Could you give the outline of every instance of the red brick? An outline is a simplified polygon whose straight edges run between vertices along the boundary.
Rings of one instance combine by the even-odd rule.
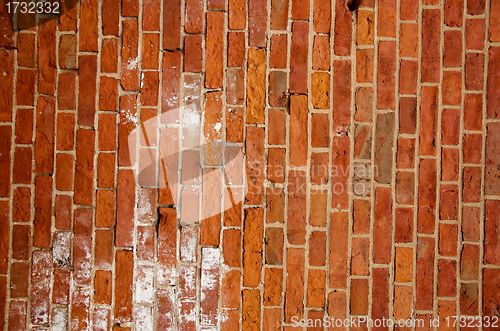
[[[115,196],[113,191],[109,190],[98,190],[96,200],[96,227],[110,227],[114,225],[115,200]]]
[[[440,259],[438,262],[438,275],[437,273],[438,278],[437,282],[438,282],[437,290],[438,296],[448,297],[455,296],[457,280],[456,279],[456,262],[452,260]]]
[[[56,268],[54,271],[53,275],[52,298],[52,303],[57,304],[69,304],[70,284],[70,271],[66,269]]]
[[[348,215],[344,212],[334,212],[331,217],[330,234],[329,260],[330,270],[330,287],[335,287],[344,288],[347,286],[346,281],[347,274],[348,238]]]
[[[56,174],[56,189],[63,191],[71,191],[73,182],[73,171],[74,159],[72,155],[59,153],[56,158],[56,165],[57,169]]]
[[[32,151],[31,147],[16,147],[14,151],[13,170],[13,175],[12,182],[18,184],[30,184],[31,180],[31,176],[32,168],[31,170],[32,158]]]
[[[218,248],[204,247],[201,253],[202,264],[201,283],[201,293],[202,299],[200,303],[200,311],[202,326],[212,326],[217,325],[218,321],[217,306],[218,308],[220,274],[221,272],[219,264],[220,256],[220,252]],[[243,306],[245,306],[245,299],[243,294]],[[215,281],[215,284],[210,284]]]
[[[309,264],[312,266],[324,266],[326,262],[326,251],[327,237],[325,231],[315,231],[311,233],[309,239],[309,246],[310,252],[315,252],[309,255]]]
[[[417,242],[416,287],[416,309],[432,309],[433,295],[433,286],[434,254],[434,248],[435,244],[433,238],[425,238],[419,237]]]
[[[34,106],[34,95],[35,87],[36,71],[25,69],[20,69],[17,74],[16,95],[16,104],[21,105]],[[2,112],[5,119],[10,119],[11,115],[11,106],[10,96],[12,93],[11,87],[11,82],[3,81],[7,84],[2,88],[3,90],[2,94],[8,101],[3,108],[8,112],[2,111]],[[7,61],[10,59],[6,59]]]
[[[34,119],[32,110],[23,109],[19,109],[16,114],[15,131],[15,142],[18,144],[32,144],[33,127],[33,123]]]
[[[74,180],[75,189],[74,202],[77,204],[88,205],[92,205],[94,186],[93,182],[94,180],[94,163],[93,159],[94,153],[94,141],[95,139],[93,130],[83,129],[78,129],[76,141],[76,153],[75,176],[75,182]]]
[[[138,24],[136,19],[127,19],[122,22],[122,39],[121,58],[122,62],[121,69],[121,85],[124,90],[129,91],[137,90],[140,86],[139,77],[139,68],[140,64],[138,44]]]
[[[36,124],[35,155],[35,169],[37,173],[45,173],[52,174],[53,170],[54,150],[55,116],[55,102],[54,98],[45,97],[41,95],[38,99],[37,109]]]
[[[222,281],[222,294],[221,292],[222,300],[222,307],[227,308],[239,308],[240,300],[240,278],[241,276],[239,271],[233,270],[225,274]]]
[[[485,20],[482,18],[478,19],[467,19],[465,27],[465,46],[467,50],[482,50],[484,46],[485,32]]]
[[[414,23],[402,23],[400,27],[400,45],[399,56],[406,56],[417,57],[418,43],[418,25]],[[400,9],[403,10],[403,8]]]
[[[418,65],[417,61],[401,60],[400,67],[399,93],[410,94],[416,94],[417,90],[418,70]]]
[[[60,36],[59,43],[59,52],[58,54],[59,56],[58,60],[60,68],[73,69],[77,68],[77,36],[74,34],[65,34]]]
[[[374,158],[375,166],[375,172],[374,177],[377,182],[387,184],[391,182],[392,164],[393,159],[392,152],[394,141],[393,137],[394,125],[394,113],[378,114],[377,117],[377,123],[375,135],[375,154]]]
[[[489,22],[490,20],[489,39],[491,41],[500,41],[500,29],[498,26],[500,19],[499,11],[500,7],[500,2],[496,1],[498,0],[493,0],[490,4],[490,13]]]
[[[114,35],[119,36],[119,21],[120,15],[119,11],[120,5],[120,0],[103,0],[102,9],[102,15],[103,19],[102,23],[103,35]]]
[[[35,199],[34,203],[35,207],[35,216],[33,225],[34,225],[33,245],[37,247],[49,247],[51,240],[51,232],[52,200],[52,178],[45,176],[37,176],[35,180]]]
[[[349,169],[349,140],[347,136],[334,136],[332,143],[332,175],[331,179],[332,183],[332,207],[340,209],[347,209],[348,205],[348,179],[350,170]]]
[[[54,205],[55,223],[55,228],[62,230],[69,230],[72,223],[72,200],[71,196],[67,195],[57,195],[55,201]]]
[[[174,50],[180,48],[181,20],[181,0],[169,0],[163,4],[163,27],[162,31],[164,31],[163,36],[163,49],[170,50]]]
[[[306,175],[305,171],[295,170],[290,170],[288,177],[288,197],[289,205],[288,212],[287,237],[289,242],[293,244],[304,244],[305,240],[306,230]]]
[[[307,143],[307,136],[302,134],[307,131],[307,97],[303,96],[290,96],[290,141],[294,143],[290,147],[290,165],[306,165]]]
[[[363,234],[368,233],[370,226],[370,205],[369,201],[365,200],[356,199],[353,203],[353,229],[354,233],[359,234]]]
[[[414,164],[415,150],[415,139],[409,138],[400,138],[398,139],[397,162],[397,168],[404,169],[413,168]]]
[[[14,78],[14,50],[1,50],[0,52],[0,58],[2,65],[2,69],[5,74],[0,76],[0,119],[3,121],[10,121],[12,117],[12,105],[13,97],[12,99]],[[27,86],[19,86],[19,82],[17,83],[16,90],[20,90],[21,87],[26,95],[33,101],[33,93],[29,90],[33,85],[35,77],[35,72],[31,71],[24,71],[26,77],[31,84]],[[18,70],[18,78],[21,71],[22,70]],[[18,105],[20,99],[16,98]]]
[[[223,62],[224,36],[223,32],[224,24],[224,14],[221,12],[208,12],[206,18],[207,22],[206,33],[206,51],[206,64],[205,87],[210,88],[218,88],[222,86],[223,70]]]
[[[262,253],[263,223],[263,210],[259,208],[251,208],[245,210],[245,223],[243,238],[243,263],[244,267],[243,280],[243,286],[256,287],[260,280],[260,270],[262,266],[262,259],[261,255]]]
[[[463,172],[463,178],[462,182],[463,184],[462,194],[463,192],[462,201],[465,202],[480,202],[481,178],[481,169],[477,167],[464,167]]]
[[[22,330],[26,329],[27,302],[18,300],[13,300],[10,302],[9,317],[8,324],[10,328],[18,330]],[[0,324],[3,328],[3,320]],[[0,290],[1,291],[5,291],[4,289]],[[4,284],[1,285],[4,288]]]
[[[264,289],[263,300],[264,306],[274,306],[279,305],[281,301],[282,291],[283,270],[280,268],[266,268],[264,275]]]
[[[246,29],[246,17],[247,15],[246,10],[247,6],[245,1],[240,0],[230,0],[228,5],[229,9],[228,25],[230,29]],[[288,13],[288,11],[285,12]],[[286,18],[285,21],[286,23]]]
[[[32,263],[31,278],[31,323],[37,325],[48,325],[49,320],[50,300],[49,302],[50,285],[51,271],[52,273],[51,264],[52,259],[50,251],[43,250],[33,251]]]
[[[160,31],[160,24],[161,2],[158,0],[151,0],[143,2],[142,7],[143,23],[142,21],[143,30],[150,31]]]
[[[10,154],[11,146],[11,126],[0,126],[0,135],[1,139],[0,148],[0,169],[2,170],[3,176],[0,176],[0,196],[9,196],[11,176],[10,178],[10,168],[11,158]]]
[[[441,180],[458,180],[458,168],[459,150],[451,148],[442,148],[441,171]]]
[[[479,231],[480,215],[480,211],[478,207],[464,206],[462,213],[462,234],[463,240],[468,241],[479,241]]]
[[[175,273],[176,257],[176,243],[177,231],[176,233],[177,226],[176,211],[172,208],[160,208],[159,211],[158,240],[158,259],[161,269],[161,276],[158,282],[162,284],[174,281],[175,280],[167,278]]]
[[[482,94],[466,94],[464,101],[464,130],[481,130],[483,118],[482,113]]]
[[[58,102],[58,109],[72,109],[70,110],[76,109],[75,87],[76,75],[72,72],[66,73],[59,73],[59,80],[58,84],[61,86],[64,86],[64,88],[59,89],[57,98]]]
[[[500,302],[500,294],[496,289],[500,280],[500,273],[498,269],[484,269],[483,274],[483,297],[482,301],[483,313],[486,316],[492,316],[498,313],[498,302]]]
[[[315,35],[313,45],[313,53],[312,57],[313,65],[313,69],[320,70],[329,70],[330,66],[330,45],[329,36],[325,35]],[[282,68],[286,67],[286,49],[284,49],[278,53],[283,55],[283,61],[280,57],[280,62],[278,67]],[[286,47],[286,39],[283,38],[283,43],[279,44],[281,46]],[[273,47],[273,39],[271,39],[271,47]],[[272,66],[272,60],[271,63]]]
[[[130,319],[132,314],[132,294],[133,272],[133,266],[134,264],[132,251],[118,250],[115,255],[116,263],[114,288],[115,288],[114,292],[115,296],[114,315],[116,319]]]
[[[184,38],[185,56],[184,71],[191,72],[200,72],[202,68],[202,40],[201,35],[186,35]]]
[[[417,225],[419,233],[434,233],[434,229],[436,206],[436,164],[435,160],[429,159],[423,159],[420,163],[418,187],[418,204]]]
[[[462,26],[463,16],[463,11],[464,5],[463,7],[464,0],[446,0],[444,6],[444,22],[447,26],[454,27],[458,27]]]
[[[308,26],[307,22],[297,21],[292,24],[291,48],[290,53],[290,66],[289,85],[290,93],[307,93],[308,89],[306,82],[307,80],[307,74],[308,42],[309,44],[308,35]]]
[[[94,278],[94,302],[101,304],[111,304],[112,284],[112,275],[110,271],[100,270],[96,270]]]
[[[49,21],[44,24],[40,25],[37,37],[38,37],[38,80],[37,89],[39,93],[53,95],[55,91],[56,79],[56,25],[56,21]],[[80,36],[82,36],[84,29],[80,29]],[[84,18],[84,12],[81,12],[81,17]]]
[[[439,74],[440,70],[439,66],[440,62],[440,20],[441,14],[439,9],[424,9],[422,12],[422,21],[421,38],[422,42],[421,47],[422,51],[421,66],[422,64],[421,75],[421,82],[439,82]]]
[[[371,318],[376,319],[387,318],[389,315],[389,270],[386,268],[373,268],[372,271],[373,275],[372,286],[372,307]]]
[[[326,271],[324,270],[312,269],[308,271],[307,297],[306,302],[307,307],[324,308],[325,304],[324,303],[326,279]]]
[[[13,262],[11,266],[10,275],[11,275],[10,280],[10,289],[11,297],[13,298],[28,297],[29,275],[29,264],[26,262]]]
[[[287,253],[287,261],[286,270],[288,277],[286,278],[285,301],[285,321],[290,322],[293,316],[302,317],[304,310],[303,302],[304,292],[304,250],[299,248],[288,248]]]
[[[500,194],[499,182],[500,184],[500,172],[499,168],[500,160],[500,143],[499,145],[500,137],[500,132],[499,134],[500,127],[500,123],[490,123],[487,127],[486,143],[485,180],[485,190],[486,194]]]
[[[330,33],[331,17],[331,2],[328,0],[314,0],[313,3],[313,25],[315,33]]]
[[[78,124],[82,125],[93,126],[94,124],[94,118],[96,106],[95,100],[96,88],[97,64],[96,56],[92,55],[81,55],[79,58],[79,83],[78,106]]]
[[[248,289],[242,291],[242,328],[245,330],[255,330],[259,328],[260,324],[260,293],[258,289],[252,290]]]
[[[267,17],[267,6],[265,0],[249,0],[248,3],[248,46],[253,47],[266,47],[266,39]]]
[[[133,240],[134,207],[135,192],[134,191],[135,182],[132,170],[119,170],[117,180],[117,200],[116,221],[117,219],[116,228],[116,246],[120,247],[127,246],[132,246]]]
[[[465,88],[468,90],[482,90],[484,82],[484,54],[476,53],[466,53],[465,78]]]
[[[34,67],[35,61],[35,39],[36,35],[31,33],[19,33],[18,36],[17,43],[18,53],[17,58],[19,66],[28,67]]]
[[[419,120],[420,124],[420,135],[419,133],[420,142],[419,155],[435,155],[436,151],[437,121],[438,97],[438,91],[437,87],[423,87],[421,92],[422,94],[422,99],[420,107],[420,116]]]
[[[97,41],[98,37],[98,10],[99,2],[96,0],[84,0],[80,2],[80,11],[79,15],[81,20],[87,23],[80,27],[79,34],[79,47],[80,51],[97,51],[98,49]]]
[[[351,271],[353,275],[358,275],[363,276],[369,274],[369,257],[370,251],[369,253],[370,248],[369,239],[361,237],[352,238],[351,255]]]
[[[224,259],[225,264],[231,267],[241,267],[241,231],[238,229],[226,229],[223,233],[223,245],[224,249],[223,253]]]
[[[414,226],[413,213],[412,209],[408,208],[397,208],[395,216],[395,240],[397,243],[402,242],[413,242],[413,230]]]
[[[463,138],[464,138],[463,143],[463,163],[472,163],[479,164],[481,161],[482,135],[478,134],[465,134]]]
[[[396,0],[383,0],[379,2],[378,9],[378,36],[391,37],[395,37],[396,31],[396,23],[397,9]]]
[[[334,41],[333,50],[335,55],[345,56],[350,54],[351,46],[352,24],[352,16],[346,5],[346,0],[336,0],[335,3],[335,7],[334,11],[335,13],[334,28],[333,27],[334,34]]]
[[[343,60],[335,60],[333,66],[333,109],[336,109],[333,113],[333,124],[334,122],[333,133],[346,132],[350,121],[351,109],[351,62]]]
[[[350,306],[350,311],[352,315],[368,315],[368,309],[369,305],[368,301],[369,287],[367,279],[351,279]]]
[[[245,36],[243,32],[228,32],[227,43],[227,65],[231,67],[243,67],[245,63]]]
[[[443,256],[456,256],[457,254],[457,225],[453,224],[439,224],[439,254]]]
[[[101,49],[102,47],[100,60],[101,62],[101,72],[109,73],[113,73],[117,72],[118,68],[118,42],[116,38],[110,38],[108,39],[103,39]],[[143,64],[144,66],[144,61]]]
[[[478,315],[478,304],[479,300],[478,295],[478,285],[474,283],[462,283],[460,290],[460,312],[464,314],[471,315]]]
[[[490,47],[488,55],[489,62],[488,65],[487,92],[487,118],[500,118],[500,96],[498,95],[496,86],[500,83],[500,47]]]
[[[184,29],[186,33],[201,33],[203,26],[203,2],[199,0],[187,0],[186,3],[185,18]]]
[[[462,77],[461,72],[455,71],[446,71],[443,73],[442,92],[442,103],[446,105],[460,105],[461,101],[461,97],[462,91],[461,87],[462,85]]]
[[[479,280],[479,268],[480,258],[479,245],[474,245],[466,244],[462,246],[460,258],[460,276],[462,280]]]
[[[497,217],[500,210],[500,203],[495,200],[487,200],[485,208],[484,243],[484,262],[492,264],[498,264],[500,258],[498,253],[500,250],[500,245],[498,237],[498,230],[500,219]]]
[[[442,185],[440,189],[440,220],[456,220],[458,217],[458,187],[455,185]]]
[[[295,20],[308,20],[309,18],[309,13],[310,1],[308,0],[305,1],[291,0],[291,4],[292,8],[291,10],[292,18]]]
[[[264,174],[263,170],[265,165],[264,160],[264,130],[259,128],[247,127],[246,152],[247,156],[247,160],[246,164],[247,168],[247,177],[249,181],[248,190],[246,197],[246,201],[250,204],[258,204],[262,203]]]
[[[453,30],[448,30],[444,32],[443,63],[443,67],[456,67],[461,66],[462,60],[462,54],[463,50],[462,41],[462,35],[461,31]]]

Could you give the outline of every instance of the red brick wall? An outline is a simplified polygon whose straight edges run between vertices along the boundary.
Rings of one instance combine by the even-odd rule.
[[[0,329],[18,330],[54,328],[78,330],[193,330],[198,329],[291,330],[294,319],[365,316],[377,319],[437,318],[445,327],[447,315],[500,316],[500,240],[500,0],[362,0],[359,10],[350,13],[343,0],[82,0],[59,19],[14,33],[1,0],[0,15]]]

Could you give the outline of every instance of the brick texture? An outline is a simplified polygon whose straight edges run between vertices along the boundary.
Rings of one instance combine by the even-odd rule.
[[[17,30],[1,2],[0,17],[0,330],[306,330],[292,324],[295,319],[364,316],[380,319],[439,318],[444,329],[447,315],[499,316],[500,239],[500,0],[365,0],[351,13],[347,0],[65,0],[63,16],[37,26],[29,16],[18,18],[17,23],[34,27]]]

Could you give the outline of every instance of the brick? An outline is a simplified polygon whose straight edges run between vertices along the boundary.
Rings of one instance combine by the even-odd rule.
[[[75,34],[65,34],[60,36],[59,43],[59,64],[60,68],[73,69],[77,68],[77,38]]]
[[[479,277],[479,267],[480,259],[479,254],[480,254],[479,250],[479,246],[475,245],[466,244],[462,246],[462,250],[460,256],[460,276],[462,280],[477,280]]]
[[[463,6],[464,0],[446,0],[444,6],[444,22],[447,26],[454,27],[458,27],[462,25],[463,15]]]
[[[418,77],[418,65],[417,61],[410,61],[402,60],[400,66],[400,73],[399,92],[406,94],[416,94],[417,89],[416,85]]]
[[[31,181],[31,174],[32,168],[31,170],[32,158],[32,149],[29,147],[16,147],[14,151],[13,169],[12,182],[18,184],[29,184]]]
[[[18,36],[17,45],[18,49],[18,53],[17,57],[19,66],[28,67],[34,67],[35,61],[35,39],[36,35],[29,33],[19,33]],[[62,47],[60,43],[60,47]]]
[[[309,17],[310,0],[305,1],[303,1],[291,0],[291,4],[292,8],[291,10],[292,18],[296,20],[307,20]]]
[[[288,102],[287,93],[287,73],[280,71],[271,71],[269,75],[269,89],[268,93],[269,97],[269,105],[277,107],[283,107],[287,106]]]
[[[78,124],[82,125],[93,126],[96,106],[95,101],[96,87],[97,65],[96,57],[92,55],[81,55],[79,58],[79,83],[78,106]]]
[[[479,300],[478,295],[478,285],[473,283],[467,283],[461,284],[460,293],[460,311],[468,315],[474,315],[478,313],[478,304]]]
[[[117,72],[118,68],[118,42],[116,38],[108,38],[102,40],[101,49],[102,47],[100,62],[101,60],[101,72],[106,73],[113,73]]]
[[[292,24],[291,48],[290,53],[290,66],[289,85],[290,93],[307,93],[308,88],[306,83],[307,79],[307,74],[308,42],[309,44],[308,35],[308,24],[305,22],[297,21]]]
[[[413,168],[414,164],[415,152],[415,139],[411,138],[399,138],[398,143],[396,159],[396,163],[398,168],[403,169]]]
[[[356,53],[356,81],[362,83],[368,83],[372,82],[373,78],[374,56],[373,49],[358,49]]]
[[[181,20],[181,2],[178,0],[170,0],[163,4],[163,29],[161,29],[165,32],[163,35],[163,49],[174,50],[180,48]]]
[[[447,71],[443,73],[442,92],[442,100],[443,104],[450,105],[459,105],[461,102],[461,88],[462,84],[461,77],[461,73],[454,71]]]
[[[102,17],[104,18],[102,22],[102,29],[104,35],[114,35],[119,36],[119,19],[120,15],[119,11],[120,5],[120,0],[104,0],[102,6]]]
[[[306,161],[307,145],[307,137],[302,133],[307,131],[307,98],[304,96],[290,96],[290,140],[293,144],[290,150],[290,165],[305,165]]]
[[[224,17],[222,12],[208,12],[206,17],[207,21],[206,34],[206,64],[205,86],[208,88],[217,88],[222,86],[223,66],[223,49],[224,45],[223,38]]]
[[[79,36],[79,47],[80,51],[97,51],[98,27],[98,6],[99,4],[97,0],[85,0],[80,2],[80,19],[82,19],[86,22],[85,26],[80,27]]]
[[[58,102],[58,109],[72,110],[76,108],[75,88],[76,76],[74,72],[60,73],[58,85],[66,87],[58,90],[58,94],[57,98]]]
[[[247,7],[245,2],[241,0],[230,0],[228,5],[229,9],[228,25],[230,29],[246,29],[246,18],[247,14],[246,9]]]
[[[243,329],[254,330],[259,328],[260,324],[260,294],[259,290],[252,290],[248,289],[242,291],[242,325]]]
[[[239,308],[240,300],[240,278],[241,276],[239,271],[233,270],[225,274],[222,280],[222,307],[227,308]]]
[[[10,126],[2,126],[0,129],[0,135],[1,139],[0,148],[0,168],[5,175],[0,177],[0,196],[9,196],[11,176],[10,178],[10,166],[11,158],[10,154],[11,146],[11,134],[12,130]]]
[[[74,180],[75,190],[74,202],[77,204],[88,205],[92,205],[94,186],[93,182],[94,178],[93,153],[94,155],[94,131],[86,129],[77,129],[76,146],[76,153],[75,176]]]
[[[490,13],[489,20],[490,24],[489,35],[489,40],[492,41],[500,41],[500,30],[498,27],[498,23],[500,20],[500,16],[498,13],[498,9],[500,9],[500,4],[497,0],[493,0],[490,4]]]
[[[439,82],[440,46],[440,18],[441,14],[439,9],[424,9],[422,12],[422,27],[421,38],[422,42],[421,46],[422,52],[422,57],[421,82]]]
[[[414,23],[401,23],[400,28],[400,45],[399,54],[400,56],[417,57],[418,43],[418,25]],[[402,11],[400,15],[403,15]],[[403,8],[400,9],[403,10]]]
[[[139,67],[140,63],[139,59],[138,38],[139,40],[138,29],[138,24],[136,19],[127,19],[122,22],[122,37],[121,58],[122,60],[120,81],[123,89],[129,91],[137,90],[140,86],[139,77]]]
[[[377,188],[375,194],[375,218],[373,242],[374,260],[377,263],[390,263],[390,248],[392,244],[390,239],[389,241],[386,235],[391,229],[392,202],[390,198],[391,190],[386,188]]]
[[[486,156],[485,179],[485,190],[486,194],[498,194],[499,192],[498,184],[500,180],[500,172],[498,166],[500,164],[500,160],[499,153],[500,147],[498,135],[499,123],[491,123],[487,125],[486,148]]]
[[[481,178],[481,169],[476,167],[464,167],[463,171],[463,175],[462,184],[463,182],[462,193],[463,193],[462,198],[464,202],[480,202]]]
[[[456,276],[456,270],[457,266],[455,261],[443,259],[438,260],[438,275],[437,273],[438,278],[437,283],[438,283],[437,290],[438,296],[454,296],[456,292],[456,287],[457,283]]]
[[[485,207],[484,244],[484,262],[494,264],[498,264],[498,251],[500,250],[500,246],[497,234],[498,225],[499,221],[497,216],[500,208],[500,202],[493,200],[487,200]]]
[[[333,109],[337,111],[333,111],[333,132],[343,132],[347,131],[347,126],[349,125],[351,108],[351,62],[343,60],[335,60],[333,66]]]
[[[306,214],[305,210],[306,206],[306,175],[305,171],[295,170],[297,171],[290,170],[288,177],[289,180],[288,185],[288,197],[289,205],[288,212],[287,237],[289,242],[295,244],[304,244],[306,231]]]
[[[457,226],[453,224],[439,224],[439,244],[438,246],[440,255],[445,256],[456,256],[457,252],[456,253],[457,239]]]
[[[36,324],[47,325],[49,321],[49,312],[50,306],[49,296],[50,288],[51,266],[52,257],[49,251],[43,250],[33,251],[32,259],[31,280],[31,323]]]
[[[485,32],[485,20],[481,18],[482,19],[467,19],[465,26],[465,46],[467,50],[482,50],[484,46]]]
[[[326,262],[326,247],[327,239],[326,232],[322,231],[315,231],[310,234],[309,240],[309,248],[311,252],[314,252],[314,254],[309,255],[309,264],[313,266],[324,266]]]
[[[315,35],[313,43],[313,53],[312,57],[313,65],[313,69],[318,70],[330,70],[330,45],[329,36],[325,35]],[[280,68],[284,68],[286,65],[286,49],[285,49],[278,54],[284,54],[283,61],[280,61]],[[277,45],[281,46],[286,47],[286,39],[282,38],[285,40]],[[273,43],[273,39],[271,39],[271,53],[272,51]],[[270,61],[270,65],[272,65],[272,61]]]
[[[315,33],[330,33],[331,17],[331,2],[327,0],[314,0],[313,3],[313,25]]]
[[[225,264],[231,267],[241,267],[241,246],[242,248],[241,239],[241,231],[238,229],[226,229],[223,233],[223,248],[224,246],[223,255]]]
[[[311,86],[312,92],[312,99],[313,107],[319,109],[324,109],[329,108],[330,90],[330,77],[328,73],[319,72],[313,73],[311,78],[312,80]]]
[[[350,308],[351,314],[356,315],[366,315],[368,312],[368,300],[369,288],[367,279],[352,279],[351,281],[350,304]]]
[[[110,271],[100,270],[96,270],[94,278],[94,302],[102,304],[110,304],[112,296],[112,274]]]
[[[176,240],[177,235],[176,230],[177,226],[176,211],[172,208],[159,208],[159,215],[158,238],[158,260],[162,273],[159,279],[159,283],[167,283],[173,281],[167,277],[169,277],[175,272]]]
[[[109,227],[113,226],[114,222],[115,202],[115,196],[113,191],[109,190],[98,190],[96,197],[96,210],[95,221],[97,227]]]
[[[5,74],[1,76],[0,81],[0,95],[1,99],[0,108],[0,119],[3,121],[7,120],[11,120],[12,116],[12,102],[13,100],[12,95],[13,91],[14,71],[14,51],[0,50],[0,59],[4,65],[2,65],[2,69]],[[17,85],[15,90],[20,90],[20,88],[23,88],[25,94],[26,92],[30,98],[33,99],[32,95],[33,95],[29,88],[31,86],[21,86]],[[24,71],[29,81],[34,83],[35,76],[33,71]],[[18,78],[19,76],[19,72],[22,70],[18,70]],[[16,98],[17,103],[20,99]]]
[[[312,269],[308,271],[307,297],[306,302],[306,306],[309,307],[324,308],[324,302],[326,279],[326,271],[322,270]]]
[[[334,10],[335,14],[334,27],[334,41],[333,50],[335,55],[345,56],[350,54],[351,44],[352,26],[351,19],[352,16],[345,4],[345,1],[340,1],[335,1],[335,6]]]
[[[386,268],[374,268],[372,271],[373,275],[372,286],[372,307],[371,318],[376,319],[387,318],[389,315],[389,270]]]
[[[482,301],[483,313],[490,316],[498,312],[498,303],[500,299],[500,295],[498,293],[495,289],[498,284],[500,280],[500,272],[496,269],[484,269],[483,274],[483,297]]]
[[[117,193],[116,200],[117,198],[116,221],[116,246],[121,247],[128,246],[132,246],[133,239],[134,201],[135,197],[134,186],[135,185],[134,176],[132,170],[119,170],[117,180]]]
[[[489,60],[488,65],[487,92],[487,118],[500,118],[500,111],[498,110],[500,105],[500,96],[496,92],[495,86],[499,86],[496,84],[500,84],[500,80],[499,67],[498,65],[500,57],[500,47],[490,47],[488,55]]]
[[[262,260],[261,256],[262,250],[263,224],[263,210],[259,208],[245,209],[245,218],[243,240],[243,264],[244,266],[243,281],[244,286],[256,287],[260,280],[260,269],[262,265]]]
[[[220,271],[219,267],[220,253],[218,248],[205,247],[202,251],[202,255],[201,294],[204,299],[200,301],[201,311],[200,313],[203,326],[212,326],[217,325],[218,319],[217,313],[219,285]],[[243,297],[243,307],[245,304],[245,300]],[[215,281],[215,285],[211,282]]]
[[[351,271],[353,275],[366,276],[369,272],[369,250],[370,246],[368,238],[352,238],[351,255]]]
[[[413,307],[412,303],[413,301],[412,288],[408,286],[396,286],[394,292],[394,314],[395,318],[400,319],[406,319],[411,318]]]
[[[304,250],[299,248],[287,248],[287,259],[286,270],[289,276],[286,278],[285,299],[285,321],[290,322],[293,316],[302,317],[304,312],[303,300],[304,294]]]
[[[229,32],[227,39],[227,65],[231,67],[243,67],[245,60],[245,36],[243,32]]]
[[[394,123],[394,113],[387,113],[377,115],[377,122],[375,134],[375,159],[374,157],[375,165],[375,180],[380,183],[388,184],[391,180],[392,168],[392,163],[393,159],[392,154],[394,124]]]
[[[372,118],[373,100],[373,89],[366,87],[361,87],[356,90],[355,95],[355,115],[354,117],[356,121],[363,122],[371,122]],[[335,93],[335,88],[334,91]]]
[[[266,268],[264,275],[264,285],[263,302],[264,306],[275,306],[280,304],[281,300],[282,291],[283,271],[281,268]]]
[[[413,204],[414,200],[414,177],[415,177],[413,172],[403,172],[399,171],[396,175],[396,202],[403,204]]]
[[[56,82],[56,66],[57,66],[55,57],[56,53],[56,25],[55,21],[49,21],[40,26],[37,37],[38,37],[38,83],[37,88],[39,93],[54,94]],[[83,34],[85,29],[81,29],[80,37]],[[81,12],[82,17],[84,17],[85,12]]]
[[[253,48],[248,50],[247,86],[247,94],[246,103],[247,107],[246,120],[247,123],[263,123],[264,121],[265,93],[266,95],[265,82],[265,65],[266,61],[265,56],[265,51]]]
[[[332,207],[340,209],[346,209],[348,205],[348,179],[350,171],[349,168],[349,140],[347,136],[334,136],[332,142],[332,175],[331,179],[332,183]]]
[[[396,208],[395,221],[395,242],[399,243],[402,242],[413,242],[413,228],[414,230],[413,210],[409,208]]]
[[[50,230],[51,226],[52,204],[52,178],[47,176],[37,176],[35,179],[35,199],[34,203],[35,207],[34,229],[33,240],[33,245],[37,247],[44,247],[46,248],[50,246],[51,236],[51,232]]]
[[[72,223],[72,198],[68,195],[56,195],[54,206],[55,222],[55,228],[62,230],[69,230]]]
[[[71,191],[72,189],[73,169],[74,159],[72,155],[68,154],[63,154],[59,153],[56,157],[56,165],[57,169],[56,174],[56,189],[63,191]]]
[[[132,293],[133,271],[133,255],[132,251],[118,250],[115,255],[116,263],[114,289],[115,300],[114,313],[115,318],[120,319],[130,319],[132,314]]]
[[[13,300],[10,303],[9,315],[8,324],[12,329],[16,329],[21,330],[26,329],[27,303],[23,301]]]
[[[379,44],[378,65],[377,90],[378,95],[377,102],[377,108],[382,109],[394,109],[395,105],[394,88],[395,90],[395,76],[396,60],[395,58],[396,54],[395,50],[396,46],[395,42],[389,41],[381,41]]]
[[[248,3],[248,45],[251,47],[266,47],[266,38],[267,16],[267,6],[265,0],[250,0]]]
[[[454,220],[458,218],[458,187],[455,185],[442,185],[440,189],[440,219],[445,220]]]
[[[41,96],[38,99],[37,109],[36,124],[35,157],[35,172],[42,173],[52,174],[53,170],[54,150],[55,116],[55,100],[52,98]]]
[[[353,232],[357,234],[361,234],[368,233],[370,225],[370,206],[369,201],[365,200],[357,199],[353,203]]]
[[[347,286],[346,282],[348,245],[347,240],[348,224],[347,213],[343,212],[334,212],[331,217],[330,234],[329,260],[330,270],[330,287],[337,287],[342,288]]]
[[[371,11],[361,10],[357,10],[357,19],[356,42],[357,45],[373,45],[374,31],[374,13]]]
[[[436,194],[435,190],[436,184],[436,168],[435,161],[430,159],[425,159],[420,162],[418,189],[418,205],[417,224],[419,233],[433,233],[434,231],[436,200]]]
[[[434,249],[435,243],[433,238],[429,238],[419,237],[417,241],[417,252],[416,259],[417,257],[416,272],[416,309],[432,309],[433,295],[433,285],[434,253]]]
[[[8,269],[9,259],[9,245],[10,231],[8,221],[9,208],[8,203],[2,202],[0,205],[0,210],[2,218],[0,225],[0,229],[2,230],[1,235],[2,240],[4,240],[0,246],[0,272],[7,273]]]
[[[461,31],[453,30],[448,30],[444,32],[443,62],[443,67],[456,67],[461,66],[462,58],[463,47],[462,42],[462,35]]]
[[[16,96],[16,104],[21,105],[34,106],[34,93],[35,87],[36,71],[26,69],[22,69],[18,71],[17,75]],[[11,82],[5,81],[6,85],[3,89],[3,94],[8,101],[2,108],[6,110],[2,112],[5,119],[10,119],[11,115],[11,106],[10,95],[12,92],[11,86]],[[7,56],[3,56],[4,59]],[[8,57],[6,60],[9,61]]]
[[[312,189],[310,192],[310,205],[309,224],[313,226],[324,227],[326,226],[326,222],[327,214],[326,210],[327,208],[327,195],[325,190],[317,189]]]
[[[31,144],[32,142],[34,120],[33,111],[31,110],[27,110],[19,109],[16,114],[15,131],[15,142],[18,144]]]

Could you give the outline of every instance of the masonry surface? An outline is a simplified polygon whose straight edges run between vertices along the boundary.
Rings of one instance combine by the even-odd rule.
[[[292,326],[294,320],[367,316],[376,319],[436,318],[444,329],[449,315],[500,316],[500,0],[362,0],[358,10],[350,12],[344,0],[82,0],[58,19],[15,32],[0,0],[0,330],[303,330]]]

